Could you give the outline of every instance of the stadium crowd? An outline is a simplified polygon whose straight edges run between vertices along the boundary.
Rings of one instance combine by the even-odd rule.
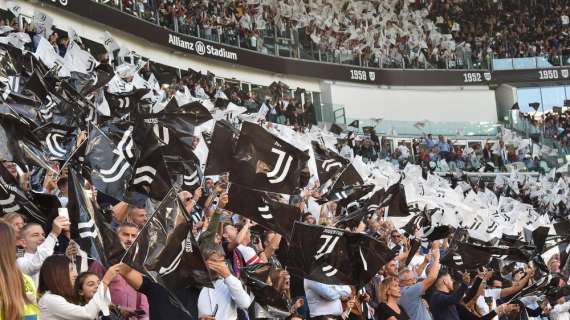
[[[317,127],[313,107],[282,96],[282,84],[272,85],[268,95],[245,95],[231,86],[218,87],[198,71],[160,86],[146,63],[137,64],[113,51],[100,55],[95,69],[92,64],[94,60],[75,36],[62,41],[49,31],[44,38],[36,25],[25,33],[2,29],[0,141],[2,164],[0,168],[0,319],[199,319],[203,320],[268,319],[347,319],[370,320],[426,319],[445,320],[474,319],[570,319],[568,249],[570,230],[567,220],[570,185],[564,170],[548,170],[536,182],[514,174],[500,183],[447,182],[412,164],[403,168],[375,158],[374,154],[383,152],[381,141],[374,133],[355,144],[350,131],[330,132]],[[484,160],[504,166],[518,149],[527,150],[513,133],[505,133],[493,152],[489,144],[482,152]],[[454,145],[441,136],[436,140],[428,133],[421,144],[423,162],[456,158]],[[184,189],[159,185],[173,176],[190,184]],[[198,165],[188,172],[186,160],[198,157]],[[22,41],[28,49],[34,42],[33,54],[16,48]],[[289,215],[294,218],[294,227],[278,219]],[[214,164],[221,167],[216,174],[205,175]],[[215,129],[200,131],[208,121]],[[204,160],[200,155],[204,147],[208,150]],[[505,145],[517,146],[517,150],[506,150]]]
[[[544,2],[531,0],[437,1],[342,1],[338,0],[304,1],[299,0],[281,1],[270,0],[256,1],[237,0],[233,1],[124,1],[123,7],[140,17],[157,21],[163,26],[210,40],[222,42],[272,54],[277,44],[290,50],[291,56],[375,67],[438,68],[458,68],[489,67],[492,58],[544,57],[554,65],[566,64],[568,53],[568,29],[570,25],[567,3],[562,0]]]

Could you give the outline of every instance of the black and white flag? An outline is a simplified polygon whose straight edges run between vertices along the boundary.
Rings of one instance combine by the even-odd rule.
[[[133,138],[133,133],[134,127],[126,123],[114,123],[101,128],[93,125],[87,144],[85,154],[86,163],[91,170],[91,181],[97,190],[118,200],[122,200],[133,172],[133,166],[138,156],[138,151],[135,146]]]
[[[98,260],[106,267],[108,267],[118,262],[125,252],[118,237],[110,225],[106,222],[102,212],[88,197],[79,177],[73,169],[69,169],[68,183],[69,201],[67,206],[71,225],[71,236],[89,256]]]
[[[185,171],[182,174],[182,187],[181,185],[182,190],[185,190],[193,193],[196,189],[202,185],[203,175],[200,167],[198,163],[191,161],[186,161],[181,163]]]
[[[140,231],[137,238],[125,254],[122,261],[141,272],[148,273],[147,264],[154,260],[159,256],[166,244],[168,235],[175,229],[176,216],[179,214],[177,198],[177,193],[173,187],[167,195],[156,207],[148,221]]]
[[[245,188],[232,182],[229,189],[229,197],[230,201],[227,206],[227,210],[248,218],[256,222],[262,226],[283,235],[286,239],[290,238],[295,221],[299,221],[301,217],[301,210],[297,207],[282,203],[278,201],[265,192],[257,191]]]
[[[49,215],[45,213],[32,201],[30,201],[22,190],[13,185],[6,183],[4,179],[0,177],[0,210],[3,215],[9,213],[20,213],[26,216],[29,221],[38,223],[46,227],[51,221]]]
[[[134,167],[132,178],[129,190],[141,193],[147,195],[151,198],[159,201],[165,197],[172,184],[170,180],[169,173],[163,158],[162,147],[153,135],[147,135],[144,145],[141,148],[141,153]]]
[[[148,261],[147,268],[150,271],[155,271],[152,274],[157,281],[172,292],[176,292],[179,289],[190,287],[212,287],[212,283],[199,246],[192,233],[192,223],[186,222],[176,226],[167,239],[164,247],[154,261]]]
[[[150,91],[147,89],[137,89],[130,92],[124,93],[110,93],[105,90],[105,98],[107,101],[112,116],[117,117],[121,117],[137,109],[142,97],[146,95]]]
[[[44,147],[44,151],[48,154],[51,159],[62,160],[67,160],[67,157],[73,147],[72,143],[74,139],[71,128],[51,123],[47,124],[34,130],[33,133],[37,135],[41,140]]]
[[[21,164],[26,164],[35,165],[50,170],[49,160],[42,150],[42,146],[40,141],[32,132],[33,124],[19,115],[5,113],[7,114],[0,114],[0,150],[3,160],[17,162]]]
[[[405,217],[410,215],[405,192],[404,187],[399,181],[386,190],[384,197],[380,203],[380,207],[388,206],[388,216],[397,217]]]
[[[280,138],[270,133],[260,126],[249,122],[244,122],[239,137],[230,173],[230,181],[252,189],[260,190],[278,193],[293,194],[300,188],[305,186],[301,184],[301,172],[306,168],[309,157],[307,151],[302,151]]]
[[[365,234],[348,232],[344,230],[296,222],[287,257],[288,270],[292,273],[308,279],[327,284],[336,284],[353,285],[359,288],[367,284],[385,264],[394,258],[394,253],[384,244]]]
[[[190,223],[175,224],[177,215],[182,213],[183,208],[179,204],[177,192],[173,187],[158,205],[148,221],[142,229],[134,242],[128,249],[122,261],[140,272],[148,275],[169,290],[171,297],[178,301],[177,306],[183,308],[176,293],[177,289],[192,286],[205,286],[212,287],[210,278],[198,245],[192,234],[192,227]]]
[[[323,184],[330,179],[343,170],[350,162],[349,160],[341,156],[333,151],[328,149],[324,146],[315,141],[312,141],[312,145],[315,156],[319,181]]]
[[[336,192],[348,186],[352,186],[361,185],[364,183],[364,180],[353,164],[349,164],[336,178],[333,184],[330,189],[330,193]]]

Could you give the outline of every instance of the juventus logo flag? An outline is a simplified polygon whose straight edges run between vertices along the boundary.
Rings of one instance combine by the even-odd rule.
[[[447,254],[442,259],[442,264],[458,270],[474,270],[490,263],[492,258],[504,261],[513,261],[527,263],[532,257],[526,254],[518,248],[505,246],[497,246],[497,247],[477,245],[470,243],[453,240]]]
[[[324,146],[315,141],[312,141],[312,145],[315,156],[319,181],[323,184],[330,179],[340,172],[350,163],[347,159],[332,151],[328,149]]]
[[[153,263],[163,250],[167,242],[167,236],[174,230],[176,217],[179,212],[177,198],[177,194],[174,188],[171,188],[166,197],[159,204],[146,224],[140,231],[138,237],[127,251],[122,261],[128,264],[133,268],[141,272],[146,273],[148,264]]]
[[[0,178],[0,210],[4,216],[4,214],[16,212],[23,214],[32,222],[38,223],[48,228],[49,217],[42,210],[26,197],[23,191],[16,187],[5,182],[4,178]],[[1,163],[0,166],[4,167]]]
[[[293,194],[297,192],[299,188],[304,187],[301,183],[301,171],[306,168],[309,157],[308,152],[300,150],[280,138],[275,136],[260,126],[250,122],[243,123],[230,173],[230,181],[237,184],[253,189],[286,194]]]
[[[364,181],[362,177],[355,168],[353,164],[349,164],[341,173],[336,179],[331,187],[331,193],[336,192],[348,186],[363,185]]]
[[[80,91],[80,92],[84,97],[95,91],[99,89],[104,87],[106,84],[110,82],[115,75],[115,73],[111,65],[107,64],[99,64],[95,69],[94,77],[91,82],[84,86]]]
[[[67,160],[67,156],[72,147],[71,142],[74,141],[74,136],[71,132],[70,128],[52,123],[49,123],[33,131],[42,141],[46,154],[49,154],[51,159],[63,160]]]
[[[336,285],[353,285],[359,288],[367,284],[383,265],[393,259],[395,254],[384,244],[365,234],[348,232],[344,230],[296,222],[287,256],[288,270],[301,277],[327,284]]]
[[[149,196],[153,199],[159,201],[165,197],[172,184],[170,180],[169,173],[163,158],[162,151],[163,148],[154,136],[153,132],[148,132],[147,137],[141,151],[141,154],[135,166],[129,190],[138,192]]]
[[[71,225],[71,233],[72,237],[89,256],[94,258],[101,262],[104,266],[108,267],[118,262],[125,252],[118,237],[110,225],[106,223],[103,215],[99,208],[95,207],[91,201],[87,196],[78,176],[74,170],[69,169],[68,185],[69,199],[68,208]]]
[[[208,270],[197,242],[193,236],[191,223],[185,222],[177,226],[167,239],[166,244],[162,251],[154,261],[149,261],[147,270],[152,271],[156,281],[172,291],[176,293],[177,289],[184,288],[191,286],[196,287],[213,287]]]
[[[91,181],[97,190],[118,200],[122,200],[127,189],[127,186],[133,171],[132,166],[135,162],[137,157],[137,151],[133,139],[133,133],[134,127],[126,123],[114,123],[102,128],[93,125],[87,144],[85,157],[89,168],[91,168]]]
[[[384,198],[381,200],[380,207],[388,206],[388,216],[397,217],[405,217],[410,215],[405,193],[404,186],[399,182],[387,188]]]
[[[119,117],[129,113],[137,108],[142,97],[150,91],[147,89],[137,89],[131,92],[115,94],[109,93],[105,90],[105,97],[108,103],[112,116]]]
[[[269,194],[262,192],[249,189],[243,187],[232,183],[229,189],[229,197],[230,201],[227,207],[228,210],[248,218],[256,222],[262,226],[283,235],[286,239],[290,239],[292,230],[295,222],[301,218],[301,213],[298,207],[282,203],[271,198]]]

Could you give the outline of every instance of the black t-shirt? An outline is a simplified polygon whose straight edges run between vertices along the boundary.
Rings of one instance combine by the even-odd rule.
[[[182,320],[192,320],[192,317],[177,306],[178,303],[172,298],[167,290],[159,284],[155,282],[147,276],[143,276],[143,282],[138,291],[146,295],[149,305],[150,319],[157,320],[169,320],[173,319]]]
[[[400,314],[397,313],[393,310],[386,304],[385,303],[381,303],[378,307],[375,312],[376,315],[378,315],[378,320],[386,320],[390,318],[390,317],[394,317],[398,320],[408,320],[410,319],[402,307],[400,305]]]

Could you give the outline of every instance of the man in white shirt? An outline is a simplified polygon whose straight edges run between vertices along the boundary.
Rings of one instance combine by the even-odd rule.
[[[241,284],[240,280],[233,276],[225,262],[223,253],[214,250],[207,254],[206,264],[213,277],[218,277],[214,282],[214,289],[204,287],[201,291],[198,300],[198,319],[237,320],[237,309],[247,309],[252,302],[252,300]]]
[[[564,296],[556,301],[557,304],[551,309],[550,314],[550,318],[553,320],[570,320],[570,301],[565,301],[565,300]]]
[[[497,305],[497,301],[501,298],[507,297],[512,295],[518,292],[524,288],[527,284],[530,278],[534,275],[534,271],[530,268],[524,270],[525,275],[521,279],[517,281],[513,281],[513,286],[506,288],[502,288],[502,282],[500,278],[496,278],[492,279],[490,288],[484,290],[484,294],[478,297],[476,302],[476,306],[480,314],[483,316],[487,314],[492,310],[496,309]],[[491,298],[491,306],[488,305],[485,300],[485,297]],[[498,317],[493,318],[498,320]]]
[[[25,251],[24,256],[17,258],[18,267],[25,273],[32,277],[37,288],[39,281],[39,271],[45,259],[53,254],[54,248],[57,242],[58,237],[64,229],[69,231],[69,222],[67,218],[59,216],[53,220],[51,233],[46,237],[42,226],[35,223],[29,223],[24,226],[21,231],[21,238],[20,243]]]
[[[327,316],[334,317],[341,316],[343,311],[341,300],[341,298],[349,297],[351,294],[351,290],[350,286],[342,285],[329,285],[306,279],[304,279],[304,287],[311,318],[326,319]]]

